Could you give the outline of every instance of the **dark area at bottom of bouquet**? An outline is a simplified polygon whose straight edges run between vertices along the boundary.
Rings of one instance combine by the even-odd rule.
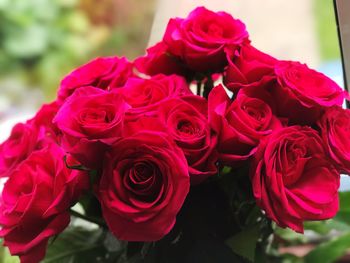
[[[166,237],[159,241],[149,245],[147,251],[142,256],[140,252],[144,247],[144,243],[140,243],[136,242],[128,244],[128,260],[123,263],[225,263],[241,263],[250,262],[233,253],[231,249],[225,244],[225,240],[235,231],[237,226],[232,224],[232,218],[231,208],[227,196],[216,182],[210,182],[192,188],[180,213],[177,218],[177,222],[174,228]]]

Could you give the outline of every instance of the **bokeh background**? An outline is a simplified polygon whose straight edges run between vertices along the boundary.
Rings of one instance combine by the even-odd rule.
[[[147,46],[156,42],[160,39],[169,17],[184,16],[196,5],[204,4],[214,10],[226,10],[246,23],[254,45],[258,48],[279,58],[284,59],[300,60],[325,73],[342,85],[342,76],[339,47],[332,0],[296,0],[292,1],[270,0],[195,0],[191,1],[155,0],[0,0],[0,142],[7,137],[13,124],[32,115],[42,103],[52,101],[55,97],[57,88],[62,77],[78,66],[97,56],[125,56],[131,60],[144,53]],[[341,256],[350,246],[350,195],[346,193],[343,199],[349,197],[349,206],[342,202],[341,223],[331,220],[326,222],[310,224],[305,236],[298,235],[291,231],[278,229],[278,245],[275,252],[284,254],[282,262],[305,262],[299,260],[316,247],[322,252],[310,257],[308,262],[332,262]],[[10,258],[5,250],[0,249],[0,263],[18,262],[16,258]],[[350,262],[345,256],[342,262]],[[343,189],[348,187],[343,183]]]

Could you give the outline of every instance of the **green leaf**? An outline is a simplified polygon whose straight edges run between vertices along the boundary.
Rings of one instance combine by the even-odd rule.
[[[305,235],[298,233],[288,228],[286,228],[276,227],[275,232],[276,235],[292,244],[296,244],[305,243],[307,242],[307,239]]]
[[[11,256],[7,248],[2,245],[2,240],[0,243],[0,263],[19,263],[20,261],[18,257],[16,256]]]
[[[304,222],[304,229],[307,230],[311,230],[321,235],[324,235],[329,233],[331,229],[331,225],[329,221],[307,221],[309,222]]]
[[[291,254],[284,254],[283,256],[282,254],[281,262],[284,263],[304,263],[304,260],[301,258]]]
[[[338,212],[334,219],[335,220],[342,222],[346,224],[350,225],[350,201],[349,203],[350,197],[350,192],[339,192],[340,207]]]
[[[338,237],[336,237],[327,242],[320,245],[307,254],[305,258],[304,259],[305,263],[316,263],[314,262],[330,263],[334,262],[338,259],[343,256],[350,246],[350,233],[346,234]]]
[[[254,262],[255,258],[255,251],[256,247],[259,237],[260,231],[259,224],[250,227],[238,233],[227,240],[226,243],[232,250],[235,254],[239,255],[253,262]]]
[[[49,244],[45,259],[41,263],[75,263],[98,262],[111,262],[112,258],[111,256],[104,246],[104,240],[105,236],[101,229],[90,231],[77,227],[71,227],[65,231],[58,236],[51,244]]]

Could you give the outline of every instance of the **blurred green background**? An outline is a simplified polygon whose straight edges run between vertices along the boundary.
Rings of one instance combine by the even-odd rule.
[[[143,54],[148,38],[154,13],[154,0],[125,0],[29,0],[0,0],[0,95],[7,90],[13,90],[12,94],[19,93],[19,90],[36,89],[40,90],[46,101],[54,98],[57,87],[61,78],[75,67],[96,56],[121,55],[126,56],[131,59],[138,55]]]

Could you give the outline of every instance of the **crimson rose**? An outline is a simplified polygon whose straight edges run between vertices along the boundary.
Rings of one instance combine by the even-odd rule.
[[[317,123],[321,130],[321,134],[325,144],[332,159],[341,172],[346,173],[350,175],[350,140],[349,136],[350,126],[350,110],[347,109],[345,110],[340,107],[335,106],[327,109],[325,113],[322,117]]]
[[[338,172],[328,160],[324,150],[322,140],[315,130],[308,127],[294,126],[276,130],[264,140],[260,144],[251,167],[251,178],[254,195],[259,206],[265,211],[267,216],[273,220],[281,227],[288,227],[298,232],[303,232],[303,221],[308,220],[322,220],[334,217],[338,210],[339,204],[338,195],[338,191],[340,180],[340,176]]]
[[[290,118],[291,123],[304,124],[312,124],[317,120],[324,109],[336,105],[341,106],[345,97],[345,92],[332,80],[323,74],[309,68],[304,64],[297,62],[285,61],[281,61],[275,65],[275,72],[278,83],[277,87],[274,89],[276,101],[279,107],[279,115]]]
[[[62,140],[62,147],[85,166],[91,168],[96,168],[100,166],[103,158],[104,152],[108,146],[114,143],[121,135],[123,126],[124,114],[129,107],[125,102],[120,94],[106,91],[92,87],[85,87],[77,90],[67,99],[58,112],[54,119],[54,123],[58,126],[63,135]]]
[[[4,245],[8,246],[12,255],[19,255],[22,263],[36,263],[43,259],[45,254],[47,244],[49,238],[58,234],[66,228],[70,220],[69,208],[76,202],[82,191],[88,187],[88,176],[78,171],[74,171],[67,169],[63,160],[64,152],[54,144],[51,145],[39,151],[33,153],[12,172],[4,186],[0,201],[0,223],[2,227],[0,231],[0,236],[4,238]]]
[[[260,86],[269,81],[275,78],[274,71],[274,66],[277,62],[276,59],[258,50],[249,44],[247,44],[242,46],[239,50],[233,51],[230,50],[227,55],[228,62],[228,66],[225,71],[224,78],[224,82],[227,88],[233,92],[237,92],[240,88],[253,85],[254,86]]]
[[[227,62],[225,56],[225,48],[229,48],[230,50],[237,49],[239,46],[248,41],[248,33],[243,23],[239,20],[233,18],[230,14],[223,12],[213,12],[203,7],[198,7],[190,13],[188,17],[184,19],[178,18],[170,19],[164,35],[163,40],[168,47],[170,53],[181,58],[191,69],[198,71],[216,71],[221,69]]]
[[[167,76],[165,75],[156,75],[148,79],[133,78],[129,78],[127,82],[123,88],[117,90],[116,92],[122,94],[126,102],[132,107],[129,111],[132,113],[142,113],[149,112],[154,109],[162,102],[172,98],[177,98],[186,95],[192,94],[190,89],[184,78],[174,75]]]
[[[216,150],[217,136],[215,132],[210,128],[207,117],[207,102],[204,98],[197,96],[188,96],[181,99],[172,99],[160,105],[159,111],[163,125],[167,128],[167,132],[174,140],[179,147],[183,150],[189,166],[189,171],[191,178],[191,183],[199,183],[208,177],[217,173],[216,163],[218,158]]]
[[[164,44],[164,42],[160,42],[155,45],[147,49],[147,55],[136,59],[134,63],[136,68],[141,72],[152,76],[159,74],[170,75],[175,74],[185,76],[189,74],[188,70],[182,62],[178,58],[173,55],[169,53],[167,45]]]
[[[175,223],[176,216],[182,206],[189,189],[189,183],[188,167],[183,153],[166,133],[142,131],[132,136],[123,138],[115,143],[112,150],[107,156],[97,194],[102,206],[103,215],[111,231],[121,240],[136,241],[155,241],[160,239],[170,231]]]
[[[209,95],[209,106],[210,122],[215,131],[219,134],[218,149],[220,155],[220,159],[225,163],[229,165],[235,165],[237,162],[246,160],[255,153],[257,146],[261,139],[270,134],[273,130],[282,126],[280,121],[274,114],[274,101],[270,94],[262,88],[254,87],[248,87],[241,89],[233,102],[230,99],[223,87],[220,85],[213,89]]]
[[[123,86],[128,78],[132,75],[132,64],[124,58],[112,57],[101,57],[95,59],[84,65],[78,68],[73,71],[62,80],[60,87],[58,91],[58,101],[61,103],[74,92],[78,88],[87,86],[91,86],[105,90],[111,90]]]

